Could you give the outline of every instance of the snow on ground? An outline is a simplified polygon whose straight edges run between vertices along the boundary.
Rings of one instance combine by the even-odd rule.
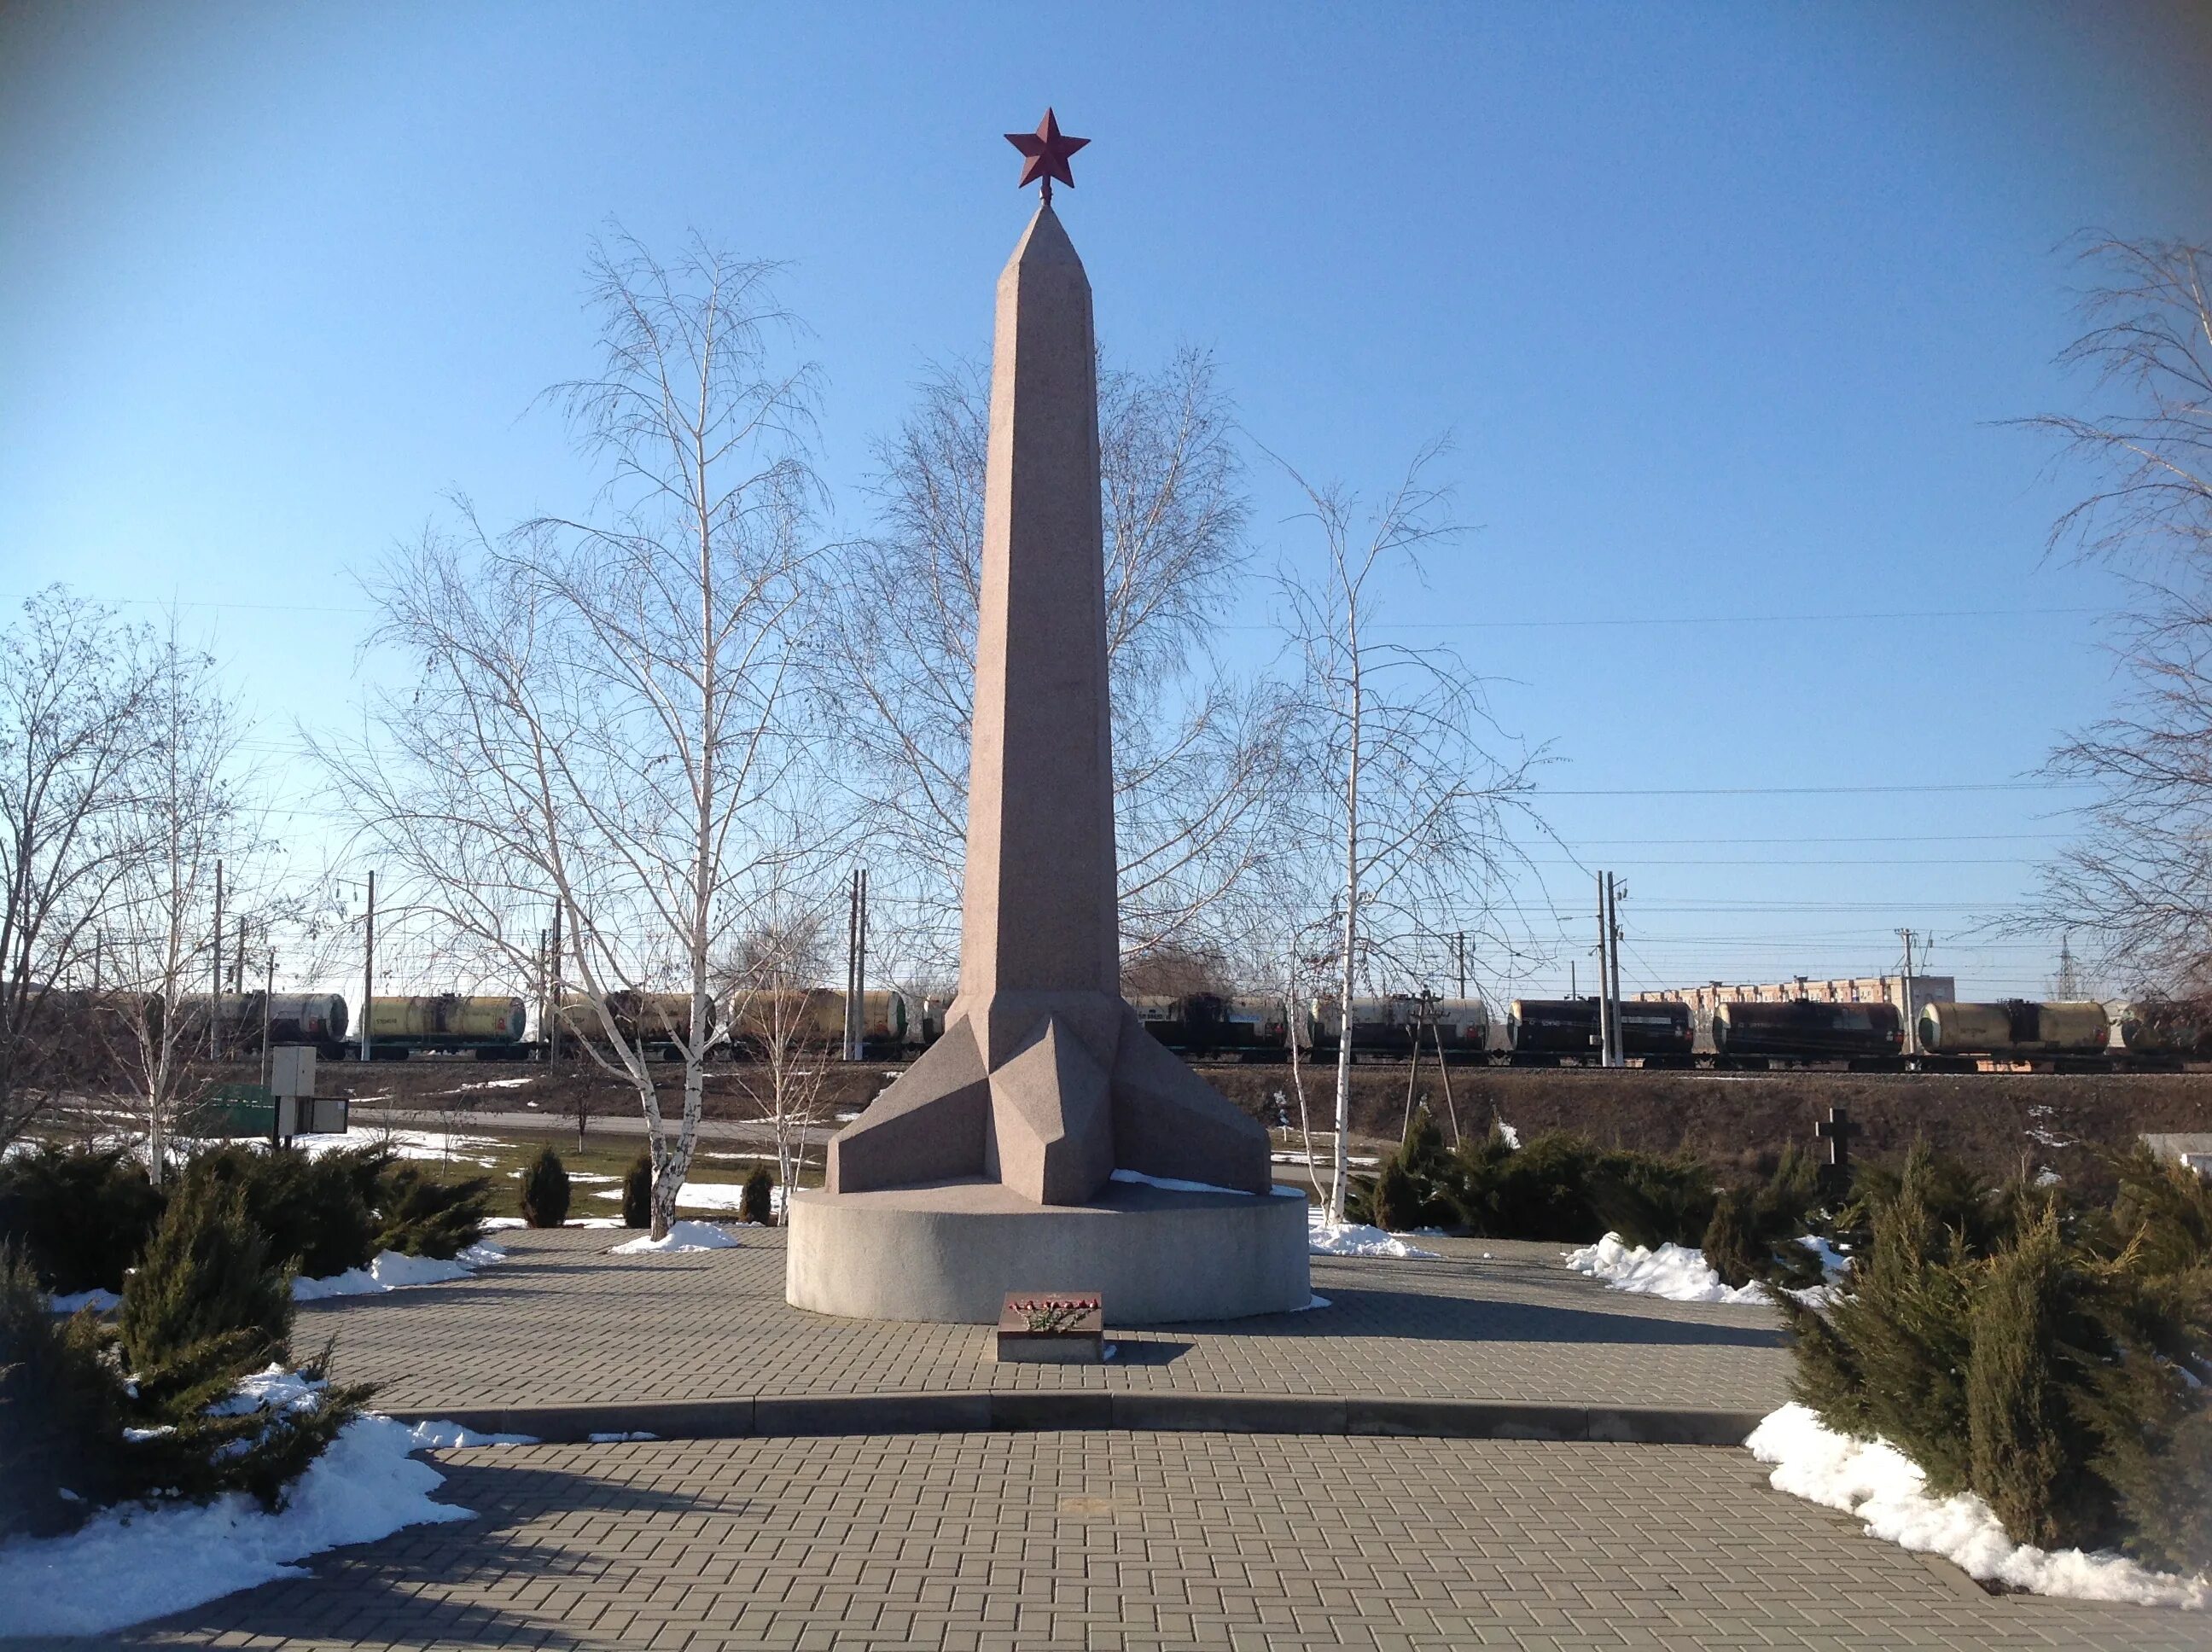
[[[82,1292],[64,1294],[54,1294],[50,1297],[50,1310],[57,1314],[73,1314],[88,1306],[101,1313],[109,1312],[119,1306],[121,1298],[115,1294],[99,1287]]]
[[[1314,1294],[1310,1297],[1309,1302],[1301,1308],[1288,1310],[1293,1312],[1302,1312],[1328,1308],[1334,1305],[1330,1299]]]
[[[742,1209],[743,1183],[708,1183],[685,1181],[678,1194],[678,1206],[700,1210],[736,1212]],[[779,1184],[770,1187],[771,1214],[780,1218],[783,1211],[784,1188]],[[594,1197],[617,1200],[623,1196],[619,1188],[596,1190]]]
[[[312,1301],[331,1297],[376,1294],[399,1289],[447,1282],[470,1277],[476,1268],[505,1260],[508,1253],[489,1243],[480,1242],[463,1249],[453,1260],[413,1256],[389,1249],[379,1254],[367,1269],[355,1268],[337,1275],[294,1280],[293,1293],[295,1301]]]
[[[1495,1122],[1503,1142],[1509,1150],[1518,1151],[1522,1145],[1520,1135],[1516,1127],[1499,1120]]]
[[[1126,1183],[1145,1185],[1171,1191],[1218,1193],[1243,1197],[1253,1196],[1241,1190],[1189,1181],[1158,1177],[1133,1170],[1116,1169],[1110,1173],[1110,1180]],[[1303,1199],[1306,1196],[1301,1189],[1272,1185],[1269,1192],[1275,1196]]]
[[[537,1437],[518,1433],[477,1432],[455,1422],[440,1419],[419,1421],[409,1428],[409,1436],[414,1449],[440,1449],[513,1445],[533,1445],[540,1442]]]
[[[1664,1243],[1656,1249],[1628,1247],[1617,1234],[1607,1233],[1598,1243],[1565,1254],[1566,1266],[1613,1289],[1675,1301],[1742,1305],[1767,1305],[1773,1300],[1766,1286],[1755,1280],[1741,1288],[1729,1288],[1706,1263],[1701,1249]],[[1851,1258],[1820,1236],[1804,1235],[1792,1242],[1815,1254],[1823,1268],[1824,1284],[1787,1292],[1802,1303],[1818,1308],[1831,1300],[1851,1266]]]
[[[714,1224],[701,1222],[678,1220],[672,1224],[666,1238],[655,1241],[647,1235],[612,1248],[610,1254],[624,1254],[690,1253],[739,1247],[739,1241]]]
[[[1602,1282],[1610,1289],[1656,1296],[1672,1301],[1739,1304],[1765,1304],[1771,1299],[1757,1280],[1740,1289],[1729,1288],[1706,1263],[1700,1249],[1664,1243],[1656,1250],[1628,1247],[1617,1234],[1608,1233],[1595,1245],[1565,1254],[1567,1267]]]
[[[1279,1151],[1271,1154],[1272,1163],[1288,1164],[1310,1165],[1317,1160],[1322,1166],[1332,1166],[1334,1163],[1333,1156],[1325,1154],[1318,1156],[1295,1151]],[[1377,1156],[1353,1154],[1349,1157],[1347,1163],[1353,1168],[1373,1168],[1380,1164]]]
[[[1330,1224],[1323,1207],[1316,1206],[1309,1213],[1309,1248],[1311,1254],[1346,1256],[1387,1257],[1402,1259],[1434,1259],[1437,1253],[1414,1247],[1401,1237],[1376,1226],[1355,1224]]]
[[[307,1575],[296,1562],[331,1548],[380,1539],[410,1525],[472,1519],[471,1511],[430,1499],[442,1478],[434,1467],[414,1457],[420,1432],[453,1424],[424,1424],[413,1430],[384,1417],[367,1416],[350,1423],[292,1487],[283,1509],[270,1515],[243,1494],[230,1494],[207,1504],[131,1504],[102,1510],[74,1534],[43,1540],[18,1539],[0,1545],[0,1636],[103,1635],[280,1577]],[[252,1379],[235,1406],[263,1400],[276,1406],[301,1403],[307,1386],[292,1373],[278,1371]]]
[[[1885,1441],[1858,1441],[1829,1430],[1812,1410],[1793,1402],[1770,1414],[1746,1442],[1759,1461],[1775,1465],[1770,1480],[1776,1489],[1851,1515],[1863,1521],[1868,1534],[1911,1550],[1946,1556],[1975,1577],[2045,1595],[2199,1609],[2212,1607],[2212,1580],[2157,1572],[2112,1552],[2048,1551],[2013,1542],[1983,1499],[1969,1492],[1940,1499],[1927,1491],[1923,1470]]]
[[[496,1166],[497,1159],[481,1156],[506,1145],[496,1139],[461,1133],[410,1129],[374,1127],[349,1129],[345,1133],[299,1137],[296,1144],[313,1157],[347,1148],[389,1145],[400,1157],[422,1160],[459,1159],[484,1167]]]

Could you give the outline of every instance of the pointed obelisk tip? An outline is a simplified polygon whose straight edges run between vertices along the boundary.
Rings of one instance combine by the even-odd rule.
[[[1008,262],[1026,268],[1048,264],[1072,264],[1080,270],[1082,262],[1065,228],[1049,203],[1040,203]]]

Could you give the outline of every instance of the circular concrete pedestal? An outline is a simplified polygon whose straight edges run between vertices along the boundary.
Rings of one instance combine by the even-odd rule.
[[[950,1323],[995,1323],[1008,1291],[1091,1291],[1102,1294],[1109,1326],[1224,1319],[1304,1309],[1311,1299],[1305,1201],[1303,1198],[1173,1190],[1115,1181],[1093,1202],[1071,1206],[1035,1206],[996,1182],[963,1181],[861,1193],[834,1194],[821,1189],[793,1192],[787,1203],[787,1301],[797,1307],[846,1317]]]

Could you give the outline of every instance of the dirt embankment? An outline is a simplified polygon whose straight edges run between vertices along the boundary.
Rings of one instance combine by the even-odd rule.
[[[1523,1137],[1553,1127],[1577,1131],[1604,1144],[1658,1152],[1687,1151],[1717,1163],[1763,1171],[1790,1142],[1814,1143],[1814,1125],[1841,1105],[1858,1128],[1852,1151],[1872,1159],[1901,1155],[1917,1138],[1999,1176],[2015,1173],[2025,1163],[2093,1180],[2096,1150],[2123,1147],[2145,1131],[2212,1131],[2212,1075],[1887,1075],[1816,1072],[1742,1073],[1453,1068],[1448,1112],[1443,1080],[1425,1066],[1413,1085],[1415,1104],[1425,1102],[1451,1137],[1453,1114],[1462,1132],[1486,1131],[1494,1118],[1512,1125]],[[1395,1139],[1401,1133],[1407,1107],[1407,1069],[1376,1066],[1355,1069],[1352,1115],[1355,1133]],[[1287,1069],[1208,1068],[1207,1078],[1255,1113],[1269,1114],[1278,1092],[1291,1100],[1290,1123],[1297,1121]],[[1307,1072],[1307,1098],[1316,1127],[1325,1126],[1333,1103],[1334,1072]]]

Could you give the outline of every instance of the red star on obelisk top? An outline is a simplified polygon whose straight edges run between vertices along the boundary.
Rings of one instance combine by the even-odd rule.
[[[1090,142],[1089,138],[1065,136],[1058,126],[1054,112],[1048,107],[1035,133],[1006,133],[1006,139],[1027,159],[1017,187],[1042,180],[1042,203],[1049,204],[1054,179],[1072,188],[1073,182],[1067,159]]]

